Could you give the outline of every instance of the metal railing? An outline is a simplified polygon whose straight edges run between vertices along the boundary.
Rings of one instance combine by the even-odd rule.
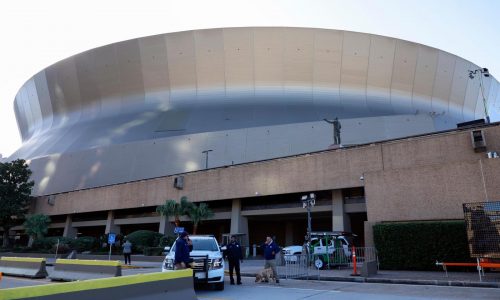
[[[280,272],[287,279],[308,278],[312,276],[319,278],[319,270],[331,269],[350,268],[354,268],[353,249],[341,248],[336,248],[332,253],[326,254],[314,254],[310,255],[306,254],[288,255],[281,255],[277,261]],[[356,259],[356,264],[358,269],[362,269],[365,262],[376,262],[378,267],[378,256],[375,247],[355,247]]]

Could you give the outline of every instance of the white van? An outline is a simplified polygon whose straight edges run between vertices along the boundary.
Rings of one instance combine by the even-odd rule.
[[[218,243],[215,237],[210,235],[190,235],[189,237],[192,242],[193,249],[190,253],[190,257],[192,260],[191,267],[194,272],[194,277],[195,283],[207,283],[213,285],[218,290],[224,290],[224,273],[225,265],[222,252],[225,247],[220,248]],[[164,247],[167,253],[162,266],[162,272],[166,272],[174,270],[175,246],[175,241],[173,247]]]

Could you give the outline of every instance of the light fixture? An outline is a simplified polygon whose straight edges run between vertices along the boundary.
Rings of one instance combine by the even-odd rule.
[[[468,70],[470,79],[474,79],[476,74],[480,75],[479,77],[480,89],[483,102],[485,118],[486,123],[490,123],[490,120],[488,112],[486,100],[484,94],[484,86],[482,81],[482,77],[490,77],[489,70],[486,68],[477,68],[479,69],[472,70]]]

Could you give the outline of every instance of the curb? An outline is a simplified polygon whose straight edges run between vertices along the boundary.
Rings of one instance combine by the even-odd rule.
[[[462,287],[492,288],[500,288],[500,282],[477,282],[457,281],[435,280],[425,280],[403,279],[374,278],[356,277],[330,277],[320,276],[319,278],[316,276],[309,276],[309,279],[304,277],[300,278],[294,278],[294,280],[307,280],[330,281],[348,282],[367,283],[401,284],[414,285],[432,285],[439,286]],[[242,271],[241,276],[244,277],[255,277],[256,273],[243,273]],[[285,279],[284,277],[280,277],[281,279]],[[228,274],[226,270],[226,275]]]

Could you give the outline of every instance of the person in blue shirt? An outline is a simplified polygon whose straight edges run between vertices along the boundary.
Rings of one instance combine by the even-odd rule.
[[[122,245],[124,258],[125,264],[126,264],[130,265],[131,263],[132,244],[132,243],[129,242],[129,240],[125,240],[125,243]]]
[[[274,278],[276,279],[276,283],[279,283],[279,279],[278,274],[276,270],[276,264],[275,259],[276,255],[280,250],[279,246],[276,244],[270,236],[266,236],[266,241],[261,247],[263,248],[264,252],[265,264],[264,268],[271,268],[273,272]]]
[[[188,266],[190,262],[190,253],[192,250],[192,243],[190,239],[189,240],[189,236],[188,232],[184,231],[180,234],[180,235],[178,239],[176,241],[175,248],[176,246],[175,252],[175,256],[174,260],[175,268],[176,270],[181,269],[186,269]]]
[[[229,265],[229,270],[230,284],[234,286],[233,269],[236,273],[237,281],[238,286],[242,284],[241,280],[240,269],[240,262],[243,259],[241,246],[236,240],[236,236],[231,236],[230,242],[227,246],[225,253],[228,259]]]

